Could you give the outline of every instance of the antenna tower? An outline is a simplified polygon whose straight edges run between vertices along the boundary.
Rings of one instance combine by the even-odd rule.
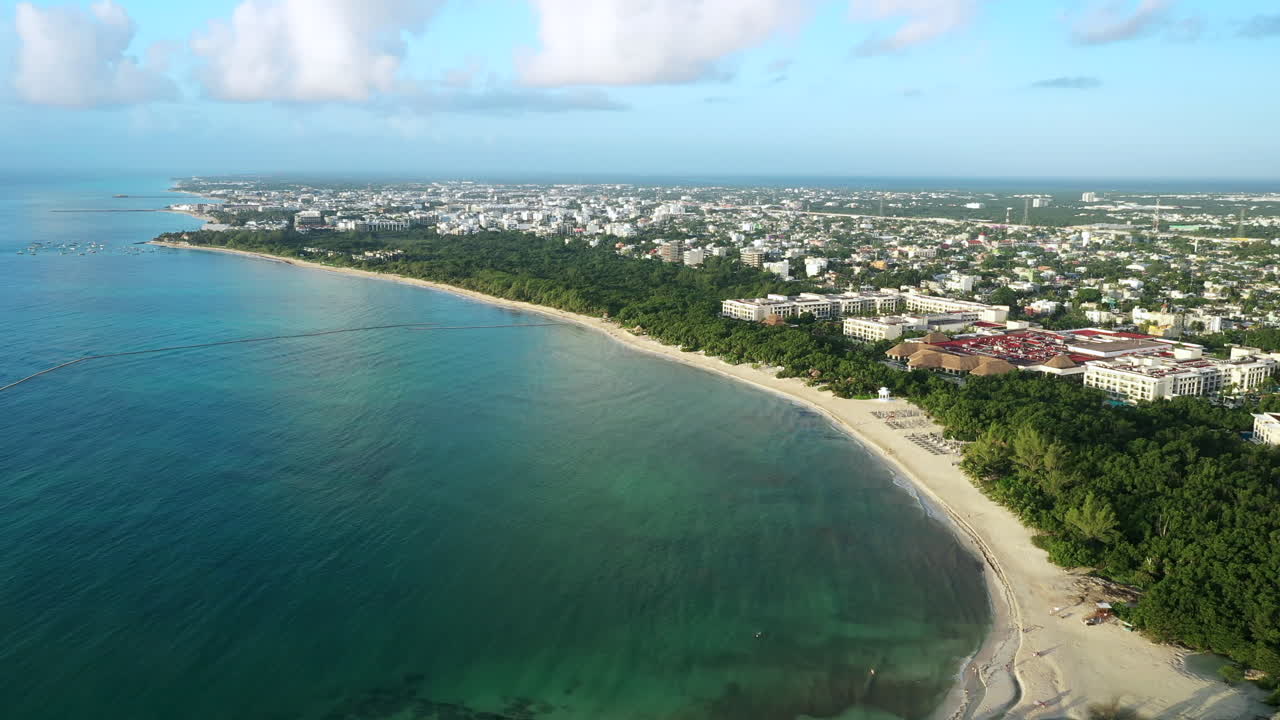
[[[1239,219],[1237,226],[1236,237],[1244,237],[1243,232],[1243,227],[1245,215],[1245,209],[1241,207]]]
[[[1030,198],[1024,198],[1024,210],[1022,224],[1025,226],[1029,224],[1029,220]]]
[[[1157,199],[1157,203],[1153,219],[1153,233],[1158,234],[1160,231],[1160,219],[1161,199],[1158,195]]]

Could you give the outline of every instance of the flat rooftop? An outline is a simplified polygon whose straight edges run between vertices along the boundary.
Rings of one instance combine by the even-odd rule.
[[[1076,364],[1099,359],[1090,355],[1073,354],[1068,347],[1064,337],[1055,332],[1027,329],[1001,334],[957,339],[933,344],[954,352],[995,357],[1017,366],[1024,367],[1041,364],[1060,354],[1066,354]]]

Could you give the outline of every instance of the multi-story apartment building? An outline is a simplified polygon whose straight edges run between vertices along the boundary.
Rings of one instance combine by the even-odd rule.
[[[722,302],[722,315],[739,320],[761,322],[771,315],[777,315],[781,317],[792,317],[796,315],[795,306],[790,297],[782,295],[770,295],[765,298],[726,300]]]
[[[1255,442],[1274,445],[1280,445],[1280,413],[1260,413],[1253,415],[1254,421],[1253,438]]]
[[[946,298],[888,291],[836,294],[828,295],[805,293],[795,297],[772,295],[763,299],[725,300],[722,305],[722,315],[759,321],[771,314],[789,317],[808,312],[820,319],[848,316],[889,315],[905,309],[917,313],[925,326],[934,327],[928,319],[935,318],[940,329],[956,329],[980,320],[988,322],[1006,322],[1009,308]],[[789,315],[779,311],[782,302],[791,302],[794,308]],[[747,308],[752,304],[766,304],[769,311]]]
[[[960,314],[969,320],[1002,323],[1008,320],[1009,306],[991,305],[970,301],[911,293],[903,293],[902,297],[907,311],[928,314]]]
[[[766,254],[763,250],[753,249],[743,249],[740,254],[741,262],[749,267],[761,267],[764,262]]]
[[[681,262],[683,258],[683,247],[681,241],[673,241],[662,244],[658,249],[658,257],[665,262],[672,263]]]
[[[1234,392],[1247,392],[1260,386],[1276,369],[1277,359],[1255,352],[1233,352],[1232,359],[1222,360],[1204,357],[1201,348],[1179,347],[1170,354],[1150,355],[1129,355],[1088,362],[1084,376],[1084,385],[1105,390],[1113,397],[1128,402],[1151,401],[1182,396],[1218,396],[1228,389]]]
[[[790,269],[790,263],[786,260],[772,262],[766,262],[762,263],[761,268],[778,276],[786,280],[791,280]]]
[[[810,313],[820,320],[825,320],[840,316],[839,305],[831,300],[829,296],[811,293],[804,293],[793,299],[797,316],[806,313]]]
[[[889,316],[876,318],[848,317],[843,322],[843,334],[854,339],[870,342],[876,342],[882,340],[893,340],[901,337],[904,331],[916,328],[916,321],[911,318]]]
[[[840,315],[881,315],[890,314],[901,309],[904,301],[899,293],[872,293],[850,293],[826,296],[831,300],[840,304]]]

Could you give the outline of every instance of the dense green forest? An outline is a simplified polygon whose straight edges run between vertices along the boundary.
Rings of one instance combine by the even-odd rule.
[[[733,363],[762,363],[846,397],[871,393],[882,385],[913,399],[955,438],[969,442],[962,465],[985,494],[1004,505],[1041,533],[1036,541],[1061,566],[1095,568],[1100,575],[1140,588],[1143,599],[1121,615],[1155,638],[1228,655],[1240,663],[1280,677],[1280,450],[1244,442],[1239,433],[1251,426],[1250,412],[1186,398],[1134,407],[1109,405],[1100,391],[1033,372],[969,380],[961,385],[924,371],[905,372],[881,362],[887,344],[861,345],[847,342],[836,323],[804,322],[778,327],[728,320],[717,315],[721,299],[810,289],[724,259],[713,258],[701,269],[619,256],[609,248],[511,233],[440,236],[426,229],[387,235],[206,232],[168,234],[161,239],[266,252],[438,281],[494,295],[612,319],[688,351],[700,350]],[[351,260],[351,252],[396,248],[404,253],[387,261]],[[331,257],[303,252],[303,246],[339,252]]]

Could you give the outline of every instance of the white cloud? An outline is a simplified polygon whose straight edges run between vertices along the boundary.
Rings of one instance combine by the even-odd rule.
[[[191,49],[205,61],[199,75],[206,93],[214,98],[233,101],[361,101],[395,90],[405,51],[404,33],[420,32],[440,4],[440,0],[245,0],[236,7],[230,20],[213,20],[204,31],[192,36]]]
[[[881,21],[903,17],[903,24],[889,37],[873,36],[864,41],[855,51],[862,56],[898,52],[913,46],[931,41],[967,25],[976,14],[979,0],[853,0],[851,8],[852,17],[859,21]]]
[[[102,0],[91,5],[88,11],[74,6],[40,8],[24,1],[16,5],[15,27],[19,41],[13,82],[19,96],[30,103],[70,107],[89,107],[119,105],[175,98],[178,90],[169,78],[125,54],[135,34],[135,26],[125,10],[110,0]]]
[[[807,0],[556,0],[531,0],[538,14],[540,49],[522,57],[519,69],[523,83],[534,86],[671,84],[690,82],[717,75],[716,63],[726,56],[758,44],[808,15],[811,5]]]
[[[1172,4],[1170,0],[1141,0],[1130,10],[1132,3],[1119,0],[1102,3],[1096,3],[1074,21],[1071,33],[1074,42],[1084,45],[1100,45],[1126,40],[1143,34],[1163,24],[1166,20],[1166,14]]]

